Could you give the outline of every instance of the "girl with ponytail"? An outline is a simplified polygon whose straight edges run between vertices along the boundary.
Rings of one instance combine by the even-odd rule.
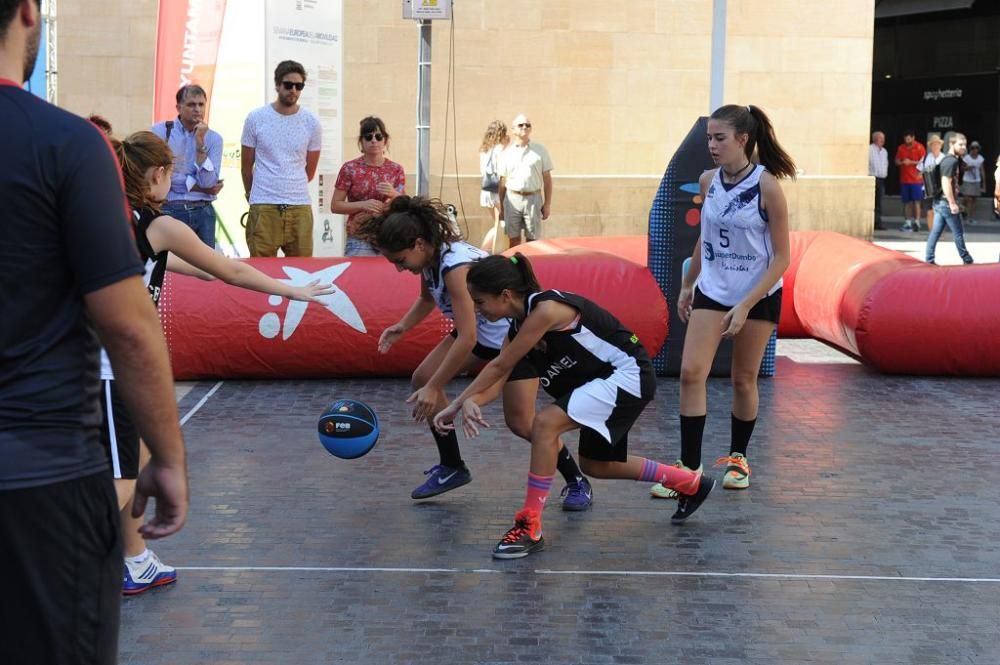
[[[166,269],[208,280],[219,278],[232,285],[297,300],[319,302],[318,297],[333,292],[331,285],[321,285],[316,281],[304,286],[291,286],[266,276],[248,264],[224,257],[205,245],[190,227],[178,220],[160,214],[160,204],[165,200],[170,187],[174,157],[166,143],[153,133],[142,130],[122,140],[111,138],[113,148],[121,167],[127,199],[133,211],[131,219],[138,251],[145,263],[144,281],[155,304],[158,300]],[[146,546],[138,530],[141,520],[132,516],[132,504],[137,476],[149,456],[115,385],[114,374],[107,355],[101,350],[102,441],[108,448],[112,460],[121,518],[125,564],[123,591],[124,595],[134,595],[176,581],[176,570],[160,561]]]
[[[683,522],[700,506],[716,483],[709,476],[628,454],[627,434],[655,393],[655,379],[652,364],[640,340],[611,314],[585,297],[555,290],[541,290],[528,259],[518,252],[513,257],[491,256],[474,264],[468,271],[468,291],[480,314],[488,321],[511,320],[509,334],[498,356],[489,362],[467,389],[434,418],[435,428],[454,433],[456,416],[461,412],[466,436],[478,436],[479,427],[488,427],[479,407],[495,397],[498,388],[515,372],[532,372],[555,401],[536,414],[531,425],[531,457],[525,500],[511,527],[492,551],[494,558],[521,558],[544,548],[541,517],[557,465],[561,435],[579,429],[579,456],[582,470],[593,477],[647,482],[656,480],[680,493],[679,505],[671,521]]]
[[[421,294],[400,321],[384,330],[379,341],[379,353],[388,353],[396,342],[437,307],[443,315],[453,321],[454,327],[425,358],[411,376],[413,392],[406,402],[413,405],[413,416],[418,422],[428,420],[448,403],[444,388],[457,374],[477,369],[498,355],[510,325],[504,318],[491,321],[477,315],[466,284],[466,277],[472,266],[487,255],[482,250],[460,239],[441,203],[436,200],[402,195],[392,199],[385,215],[360,222],[356,237],[371,244],[400,271],[408,271],[421,276]],[[424,499],[453,490],[471,481],[471,474],[460,453],[455,431],[441,432],[431,427],[439,455],[439,463],[424,472],[427,479],[410,493],[414,500]],[[506,382],[497,384],[490,400],[502,391],[505,419],[512,433],[529,440],[539,382],[537,374],[517,367]],[[586,510],[592,502],[592,490],[567,448],[561,447],[558,467],[565,480],[563,509]]]
[[[687,323],[681,366],[680,387],[681,469],[701,469],[701,447],[707,411],[706,382],[721,339],[733,339],[731,376],[733,381],[730,453],[715,462],[727,465],[722,487],[729,489],[748,489],[750,474],[747,451],[758,413],[757,376],[768,341],[776,327],[781,310],[782,276],[790,261],[787,205],[778,180],[795,176],[795,163],[778,143],[769,117],[757,106],[726,105],[716,110],[708,120],[708,148],[718,168],[706,172],[699,180],[702,198],[701,233],[679,293],[677,306],[680,319]],[[674,498],[676,494],[656,484],[650,490],[655,497]]]

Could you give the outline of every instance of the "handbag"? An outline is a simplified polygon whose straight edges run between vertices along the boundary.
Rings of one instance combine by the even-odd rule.
[[[489,192],[499,192],[499,187],[500,177],[495,171],[495,166],[493,163],[495,156],[495,152],[491,155],[490,160],[487,164],[487,171],[483,174],[481,182],[481,190]]]

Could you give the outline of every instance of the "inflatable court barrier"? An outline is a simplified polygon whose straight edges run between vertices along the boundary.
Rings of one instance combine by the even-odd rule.
[[[400,271],[380,256],[343,258],[307,258],[247,259],[248,263],[274,278],[300,286],[315,280],[334,284],[336,292],[323,298],[323,305],[291,301],[226,285],[168,273],[160,299],[160,312],[176,379],[183,380],[203,378],[307,378],[385,376],[408,377],[427,354],[453,326],[436,310],[400,339],[385,356],[377,353],[377,342],[383,330],[403,317],[421,290],[419,276]],[[557,287],[586,296],[612,312],[639,336],[652,357],[662,347],[668,331],[668,306],[655,280],[645,267],[618,257],[598,252],[577,251],[562,254],[533,257],[532,264],[543,287]]]

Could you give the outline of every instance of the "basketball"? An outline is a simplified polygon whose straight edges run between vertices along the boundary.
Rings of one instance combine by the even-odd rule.
[[[379,427],[378,420],[372,409],[361,402],[343,398],[332,403],[321,416],[318,423],[318,435],[323,446],[331,454],[342,459],[354,459],[365,455],[373,448],[379,437]]]

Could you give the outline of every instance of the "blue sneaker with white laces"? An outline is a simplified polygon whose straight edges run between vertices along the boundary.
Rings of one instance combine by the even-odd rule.
[[[591,507],[593,500],[593,490],[588,480],[584,477],[578,477],[576,481],[567,484],[563,489],[561,495],[563,497],[562,509],[565,511],[585,511]]]
[[[427,477],[423,484],[414,489],[411,495],[412,499],[417,500],[429,498],[455,489],[471,482],[471,474],[467,467],[463,466],[456,468],[438,464],[423,472]]]
[[[152,588],[166,585],[176,582],[177,574],[174,568],[163,563],[153,551],[149,550],[149,556],[143,561],[139,563],[134,563],[125,558],[125,566],[122,593],[127,596],[139,594]]]

